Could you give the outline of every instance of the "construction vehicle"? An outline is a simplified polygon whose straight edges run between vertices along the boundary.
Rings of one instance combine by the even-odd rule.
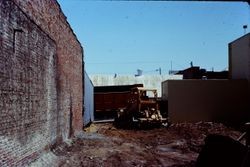
[[[115,124],[117,127],[130,128],[134,126],[135,125],[139,126],[139,127],[143,125],[157,125],[166,124],[167,122],[167,118],[162,116],[162,113],[160,112],[159,105],[159,100],[157,96],[157,90],[155,89],[148,89],[141,87],[134,87],[133,89],[132,87],[126,108],[122,109],[121,109],[117,112],[117,116],[115,119]]]
[[[113,120],[116,116],[118,111],[127,107],[128,105],[128,100],[130,96],[131,92],[131,89],[135,87],[143,87],[143,84],[135,84],[133,85],[128,85],[98,86],[94,87],[94,113],[95,121],[106,120]]]

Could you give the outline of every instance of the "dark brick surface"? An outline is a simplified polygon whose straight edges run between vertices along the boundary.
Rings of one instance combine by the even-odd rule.
[[[83,87],[82,78],[83,50],[73,31],[67,21],[66,18],[62,12],[59,5],[56,0],[13,0],[32,20],[54,40],[56,44],[57,64],[58,83],[57,87],[58,93],[58,108],[60,115],[60,126],[61,124],[60,132],[58,132],[62,134],[63,139],[67,139],[69,135],[81,131],[83,126],[82,114],[83,106],[82,108],[83,100]],[[72,122],[72,125],[69,123]]]
[[[81,130],[83,125],[82,118],[82,49],[80,45],[65,19],[65,17],[61,12],[60,8],[56,1],[52,0],[0,0],[0,119],[0,166],[24,166],[37,159],[42,151],[48,146],[55,143],[57,139],[67,139],[72,134]]]

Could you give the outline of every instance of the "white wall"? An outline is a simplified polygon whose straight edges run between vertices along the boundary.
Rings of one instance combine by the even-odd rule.
[[[182,75],[141,75],[143,76],[136,77],[132,75],[119,75],[115,77],[113,76],[115,75],[103,75],[99,74],[101,75],[90,75],[90,77],[95,87],[96,86],[102,86],[121,85],[127,85],[138,84],[142,84],[147,88],[152,88],[157,89],[158,93],[158,96],[161,97],[161,82],[162,82],[169,79],[182,79]]]
[[[248,79],[250,82],[250,34],[248,34],[234,41],[229,44],[229,68],[232,79]]]
[[[84,121],[84,125],[86,125],[94,120],[94,87],[92,82],[86,72],[85,71],[84,78],[84,115],[83,117]]]

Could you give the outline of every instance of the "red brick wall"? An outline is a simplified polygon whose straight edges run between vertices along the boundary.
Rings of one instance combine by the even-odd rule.
[[[82,78],[83,50],[61,11],[56,1],[50,0],[0,0],[0,119],[0,166],[24,166],[38,158],[41,152],[60,138],[67,139],[69,135],[82,130],[83,123],[82,118],[83,91]]]
[[[62,119],[61,126],[62,124],[62,129],[63,139],[68,138],[70,133],[72,134],[75,132],[82,130],[83,123],[82,120],[82,106],[83,102],[82,69],[83,50],[80,44],[72,30],[60,8],[59,4],[54,0],[13,0],[24,12],[54,40],[56,44],[57,49],[58,89],[58,106]],[[73,115],[71,120],[70,115]],[[72,122],[72,127],[71,127],[70,122]],[[71,128],[73,131],[70,131]]]
[[[59,117],[57,102],[56,75],[56,44],[44,31],[25,15],[11,0],[0,1],[0,45],[1,43],[0,52],[0,113],[0,166],[23,166],[28,163],[37,158],[46,146],[54,143],[59,135],[58,130],[60,123],[58,119]]]

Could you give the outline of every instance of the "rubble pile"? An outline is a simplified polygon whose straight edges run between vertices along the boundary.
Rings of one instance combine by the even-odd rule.
[[[209,134],[220,134],[237,139],[241,134],[241,132],[236,131],[221,124],[209,122],[200,122],[196,123],[188,123],[172,124],[171,126],[154,129],[140,130],[127,130],[117,129],[110,123],[94,124],[90,127],[86,129],[84,134],[72,140],[72,142],[61,147],[62,148],[53,150],[56,155],[60,158],[60,166],[66,167],[69,166],[155,166],[178,167],[182,166],[189,167],[195,166],[195,162],[204,143],[205,137]]]

